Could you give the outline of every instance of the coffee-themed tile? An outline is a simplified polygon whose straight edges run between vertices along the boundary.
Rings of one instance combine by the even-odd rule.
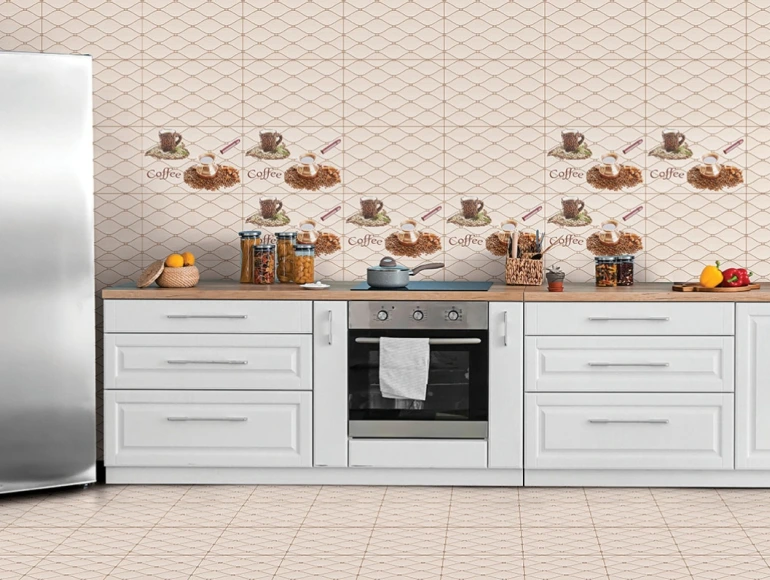
[[[545,48],[547,57],[561,59],[593,59],[597,60],[636,59],[643,59],[645,55],[645,5],[635,0],[619,0],[615,2],[608,2],[604,0],[590,0],[579,2],[571,0],[551,0],[545,4]]]
[[[682,260],[687,259],[710,262],[716,260],[739,260],[744,258],[746,250],[746,210],[745,195],[727,194],[722,195],[700,196],[685,194],[654,195],[648,197],[646,205],[646,234],[647,254],[650,261]]]
[[[343,185],[342,162],[347,141],[341,127],[322,127],[307,125],[298,126],[275,125],[271,126],[246,126],[240,148],[244,151],[242,179],[246,193],[341,193]]]
[[[746,138],[743,158],[745,159],[747,193],[752,194],[766,194],[770,189],[770,127],[750,127]],[[740,157],[735,157],[735,163],[739,162]]]
[[[367,60],[345,61],[345,83],[343,91],[345,124],[352,126],[420,127],[425,126],[442,126],[444,116],[444,67],[441,60]]]
[[[444,150],[443,129],[439,127],[358,127],[345,130],[345,192],[355,194],[374,194],[379,195],[393,192],[412,193],[441,193],[444,187]]]
[[[96,194],[94,198],[95,244],[95,260],[142,260],[142,199],[140,194]]]
[[[500,258],[488,257],[480,254],[476,257],[471,258],[459,259],[449,252],[446,259],[445,274],[447,280],[486,281],[494,281],[500,283],[505,283],[505,260]]]
[[[756,126],[770,126],[770,60],[764,59],[749,59],[747,62],[747,84],[746,88],[747,124],[749,127]]]
[[[12,2],[0,3],[0,51],[13,51],[36,52],[42,51],[42,3],[38,0],[16,0]]]
[[[190,60],[178,61],[165,59],[145,61],[143,68],[143,87],[142,91],[144,119],[145,124],[163,126],[171,124],[193,127],[217,127],[240,126],[243,118],[243,73],[240,61],[224,60]]]
[[[240,196],[243,191],[243,157],[240,143],[232,144],[243,138],[240,128],[190,127],[179,125],[168,125],[159,127],[145,127],[143,138],[143,191],[147,193],[224,193]]]
[[[447,193],[463,192],[471,190],[488,193],[530,193],[542,190],[544,137],[541,128],[519,127],[466,126],[446,128],[445,180]]]
[[[240,59],[243,49],[243,4],[241,0],[143,0],[143,48],[145,57],[152,59],[175,60],[219,59]]]
[[[82,0],[75,2],[68,0],[42,0],[42,51],[49,53],[78,54],[89,54],[97,60],[104,59],[132,59],[141,58],[142,44],[142,5],[132,0],[115,0],[106,4],[104,0]]]
[[[244,65],[244,108],[243,113],[245,122],[250,125],[269,127],[333,126],[342,123],[342,84],[343,76],[342,61],[313,59],[297,60],[260,60],[246,59]]]
[[[643,60],[553,60],[547,59],[545,63],[545,121],[547,127],[566,127],[580,124],[594,127],[613,126],[636,126],[644,123],[644,105],[645,69]]]
[[[94,193],[99,194],[141,193],[143,177],[142,167],[144,162],[143,158],[141,129],[135,127],[103,126],[94,127]]]
[[[762,0],[748,0],[746,4],[747,16],[747,57],[750,59],[756,59],[767,60],[770,56],[770,7]]]
[[[646,103],[645,108],[648,125],[664,127],[737,126],[744,125],[746,116],[746,69],[744,60],[682,60],[650,61],[647,65]]]
[[[648,58],[673,60],[718,58],[727,59],[740,59],[746,49],[746,3],[742,0],[721,0],[717,2],[704,2],[700,0],[683,0],[673,3],[668,0],[648,0],[646,9],[647,19],[647,42],[646,46]]]
[[[143,196],[144,247],[143,254],[149,260],[163,259],[170,254],[190,251],[195,255],[197,260],[235,260],[240,254],[237,231],[241,231],[242,197],[223,194],[198,194],[193,196],[184,194],[148,194]]]
[[[448,125],[463,126],[492,126],[511,125],[535,127],[542,127],[545,107],[543,99],[544,68],[542,62],[535,60],[451,60],[446,62],[445,98],[446,102],[446,121]]]
[[[141,59],[124,60],[94,60],[93,65],[93,121],[95,126],[105,125],[131,127],[141,124],[143,116],[142,97],[142,76],[143,72]]]
[[[468,2],[464,0],[446,0],[444,4],[445,14],[445,54],[447,59],[460,60],[515,59],[535,59],[542,57],[544,49],[544,3],[538,0],[519,0],[512,2],[505,0],[486,0],[482,2]]]
[[[259,59],[342,59],[343,37],[343,3],[336,0],[283,0],[279,2],[272,0],[244,0],[244,21],[243,25],[244,41],[244,58]]]

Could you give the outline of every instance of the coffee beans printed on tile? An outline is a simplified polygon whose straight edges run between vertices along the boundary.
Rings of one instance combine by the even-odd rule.
[[[385,243],[386,250],[393,255],[405,257],[418,257],[422,255],[432,254],[441,250],[441,240],[439,236],[430,232],[422,232],[416,244],[412,245],[403,244],[398,238],[396,233],[391,234],[386,238]]]
[[[723,165],[718,176],[714,177],[708,177],[703,175],[699,170],[697,166],[690,169],[687,174],[687,181],[694,187],[698,189],[706,189],[714,191],[719,191],[723,189],[735,187],[743,183],[743,173],[740,168],[732,166]]]
[[[606,256],[629,255],[635,254],[643,249],[642,238],[637,234],[630,232],[624,232],[617,244],[607,244],[601,241],[597,232],[589,236],[586,242],[587,249],[593,254],[597,256]]]
[[[340,183],[340,174],[338,168],[323,165],[319,167],[318,173],[315,177],[309,178],[300,176],[295,165],[285,172],[284,177],[285,182],[291,187],[299,190],[316,191],[323,188],[330,188]]]
[[[315,245],[315,251],[316,255],[328,255],[341,250],[340,237],[336,234],[329,232],[320,232]]]
[[[642,172],[640,168],[628,165],[622,165],[618,177],[607,177],[601,174],[598,165],[593,167],[587,172],[586,179],[588,183],[597,189],[617,191],[623,188],[629,188],[634,187],[643,183]]]
[[[232,187],[240,183],[240,175],[238,170],[234,167],[225,165],[221,165],[218,169],[216,175],[212,177],[203,177],[198,174],[194,167],[190,167],[184,171],[184,182],[192,188],[200,190],[215,191]]]

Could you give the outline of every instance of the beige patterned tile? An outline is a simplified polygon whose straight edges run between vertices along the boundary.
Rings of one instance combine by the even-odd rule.
[[[42,2],[38,0],[15,0],[11,2],[0,3],[0,51],[15,51],[38,52],[42,51]]]
[[[752,544],[761,555],[766,558],[770,555],[770,528],[764,527],[743,527],[743,531],[747,534]],[[770,520],[766,520],[767,524]]]
[[[342,34],[343,26],[342,22],[343,4],[335,0],[292,0],[277,2],[270,0],[244,0],[244,54],[246,58],[261,59],[289,59],[296,60],[309,58],[342,59],[343,38]]]
[[[177,505],[199,504],[234,504],[239,506],[246,502],[255,491],[256,486],[246,485],[194,485],[187,490],[179,500]]]
[[[584,488],[585,496],[591,506],[609,503],[620,503],[624,504],[633,503],[648,503],[654,499],[650,488],[599,488]]]
[[[271,580],[281,562],[281,558],[272,556],[224,556],[208,554],[200,563],[191,576],[191,580],[219,580],[223,578],[250,580]]]
[[[519,499],[519,489],[512,487],[453,487],[451,499],[452,505],[466,503],[471,503],[483,505],[491,503],[495,505],[502,504],[518,503]]]
[[[522,533],[524,554],[531,556],[591,555],[601,555],[596,533],[593,528],[530,528],[524,527]]]
[[[370,534],[370,530],[366,528],[352,527],[311,527],[306,521],[297,533],[288,552],[288,556],[339,555],[345,555],[352,556],[363,555],[366,550]]]
[[[103,194],[98,194],[94,196],[95,226],[95,256],[97,260],[140,260],[142,251],[142,219],[141,196],[137,195]]]
[[[201,556],[136,556],[130,555],[120,561],[107,578],[111,580],[131,580],[148,579],[171,580],[187,580],[198,567],[202,560]]]
[[[186,555],[191,556],[206,555],[224,531],[225,527],[161,527],[157,526],[146,534],[132,550],[132,555],[142,556],[161,555]],[[205,522],[209,526],[213,526],[214,522]]]
[[[111,2],[100,0],[81,0],[77,2],[66,0],[42,0],[42,50],[47,53],[63,53],[88,54],[97,59],[111,58],[124,59],[132,59],[141,57],[142,44],[141,27],[142,6],[131,0],[118,0]]]
[[[42,528],[46,527],[59,528],[75,527],[83,524],[91,517],[98,513],[104,506],[100,504],[89,504],[65,503],[55,504],[42,502],[27,511],[12,523],[14,527],[25,527]]]
[[[252,507],[256,504],[268,503],[277,505],[282,504],[311,504],[322,491],[323,487],[309,485],[305,486],[287,485],[283,486],[279,485],[258,485],[247,501],[246,505]]]
[[[446,531],[446,521],[443,526],[427,527],[375,527],[366,547],[366,555],[391,556],[399,556],[416,555],[425,556],[434,555],[441,556],[444,551]]]
[[[411,528],[404,533],[410,534],[414,532],[413,528],[419,529],[425,527],[446,527],[449,514],[449,505],[437,504],[421,504],[413,503],[395,504],[385,502],[380,508],[374,527],[381,528]]]
[[[748,126],[767,126],[770,122],[767,117],[767,113],[770,108],[770,63],[765,59],[749,59],[746,63],[747,72],[746,77],[747,122]],[[770,10],[766,12],[770,15]]]
[[[135,503],[138,505],[149,503],[155,503],[166,504],[168,510],[187,493],[191,486],[171,485],[144,485],[142,486],[125,486],[115,497],[113,501],[116,503]]]
[[[141,141],[141,131],[131,127],[118,127],[101,125],[94,128],[94,190],[96,194],[137,194],[141,192],[141,186],[143,179]]]
[[[724,501],[718,489],[698,488],[654,488],[650,490],[656,502],[661,505],[668,504],[689,504],[687,505],[701,504],[714,505],[719,506],[724,505]]]
[[[358,504],[373,502],[379,507],[383,499],[388,488],[384,486],[323,486],[320,490],[315,498],[314,505],[337,504],[341,503],[346,504],[352,501]]]
[[[589,502],[593,521],[596,526],[643,527],[664,527],[665,523],[659,509],[653,501],[623,504],[623,509],[618,509],[618,504],[598,503]]]
[[[93,113],[95,126],[122,127],[132,131],[138,131],[137,125],[141,124],[143,118],[142,97],[142,81],[143,77],[142,62],[140,58],[131,59],[112,59],[94,60],[93,65]],[[75,2],[74,6],[80,5]]]
[[[770,43],[767,36],[770,31],[770,8],[761,0],[751,0],[746,3],[747,17],[747,47],[747,57],[751,59],[767,59],[770,55]]]
[[[45,526],[37,528],[12,526],[0,530],[0,553],[4,556],[20,555],[29,556],[44,556],[48,554],[64,541],[74,532],[75,528]]]
[[[683,503],[676,504],[661,504],[660,508],[667,525],[672,529],[677,527],[700,528],[727,527],[738,527],[739,523],[726,505],[695,503]]]
[[[496,527],[511,527],[518,528],[520,524],[519,504],[515,502],[475,504],[471,502],[463,503],[452,503],[449,516],[449,527],[475,527],[484,528],[489,526]]]
[[[146,58],[159,60],[240,59],[243,48],[243,3],[238,0],[216,0],[212,1],[192,0],[144,0],[143,15],[144,54]]]
[[[587,504],[578,504],[554,505],[545,503],[540,505],[524,503],[521,507],[521,518],[522,526],[527,527],[592,527],[593,525],[589,509]]]
[[[442,579],[463,580],[479,579],[518,580],[524,578],[524,567],[522,557],[478,556],[463,556],[445,555],[442,565]]]
[[[447,59],[505,59],[509,58],[524,59],[536,59],[542,56],[544,49],[544,10],[545,4],[536,0],[521,0],[514,3],[503,0],[486,0],[482,2],[469,3],[462,0],[447,0],[445,4],[445,50]]]
[[[595,529],[602,552],[605,556],[662,556],[679,554],[679,550],[669,529],[665,527],[601,527],[598,523]]]
[[[287,556],[281,563],[273,578],[277,580],[302,580],[314,578],[320,578],[326,580],[356,580],[363,558],[362,556],[331,556],[327,557],[313,556]]]
[[[704,556],[719,555],[757,555],[757,549],[743,529],[739,528],[680,528],[672,527],[670,530],[681,553],[687,555],[700,555]]]
[[[285,555],[298,531],[298,527],[281,528],[273,527],[268,529],[252,527],[238,527],[234,525],[225,530],[210,549],[209,554],[214,554],[222,556],[281,556]]]
[[[525,554],[524,561],[525,575],[527,579],[546,580],[568,579],[573,580],[591,580],[606,579],[607,575],[603,561],[601,556],[563,556],[558,558],[529,556]]]
[[[760,504],[749,504],[741,505],[730,503],[729,508],[733,515],[744,528],[753,528],[766,527],[770,526],[770,509]],[[765,274],[760,279],[767,279]]]
[[[148,533],[148,528],[107,528],[85,527],[75,531],[53,550],[53,554],[72,556],[127,556]]]
[[[99,528],[112,527],[127,528],[146,527],[156,525],[169,509],[169,505],[157,503],[133,504],[117,503],[112,502],[100,510],[86,521],[82,526]],[[137,279],[139,271],[132,275],[133,281]],[[123,262],[120,264],[132,264],[129,262]]]
[[[160,527],[223,527],[228,525],[239,511],[241,505],[237,503],[211,501],[211,503],[205,504],[198,502],[188,502],[181,500],[170,509],[156,525]]]
[[[316,501],[310,510],[303,523],[303,528],[330,527],[370,528],[374,525],[380,505],[379,499],[377,502],[356,500],[351,499],[350,503],[330,502],[322,502]]]
[[[685,555],[685,561],[694,580],[720,580],[724,578],[729,578],[739,580],[760,580],[766,578],[770,575],[770,567],[760,556],[732,556],[728,557],[710,556],[691,556]]]
[[[101,580],[111,573],[116,566],[121,561],[119,557],[111,556],[69,556],[49,555],[38,563],[24,577],[34,580],[49,580],[53,578],[71,578],[75,580]]]
[[[246,502],[229,525],[235,527],[272,527],[291,528],[298,527],[304,520],[310,508],[310,503],[299,502],[295,503],[288,502],[279,504],[271,504]]]
[[[19,580],[35,566],[42,558],[39,556],[8,556],[4,555],[0,557],[0,580]]]
[[[623,0],[619,2],[608,2],[604,0],[590,0],[586,2],[572,2],[568,0],[559,0],[546,3],[545,26],[546,53],[550,58],[603,60],[612,59],[634,59],[645,58],[645,6],[633,0]]]
[[[454,556],[494,555],[503,556],[522,556],[522,533],[520,529],[512,527],[506,528],[489,527],[481,528],[450,527],[447,530],[444,550],[446,554]]]
[[[448,280],[471,281],[490,281],[503,283],[505,280],[505,264],[503,258],[478,253],[475,258],[461,259],[454,258],[452,254],[447,254],[445,258],[445,278]]]
[[[394,578],[407,578],[415,580],[431,580],[441,576],[442,568],[442,559],[441,555],[427,556],[415,556],[411,555],[399,556],[380,556],[367,554],[364,558],[358,577],[362,580],[390,580]]]
[[[644,579],[665,580],[691,580],[691,575],[681,555],[649,556],[613,556],[605,557],[605,563],[609,580],[640,580]]]

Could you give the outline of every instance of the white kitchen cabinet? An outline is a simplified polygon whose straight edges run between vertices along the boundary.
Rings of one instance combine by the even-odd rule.
[[[348,370],[347,355],[347,301],[315,301],[314,306],[314,330],[313,334],[314,356],[314,464],[319,467],[348,467],[348,395],[347,374]]]
[[[751,303],[737,305],[736,361],[736,469],[765,470],[770,469],[770,304]]]
[[[312,390],[312,335],[175,334],[106,334],[104,341],[104,389],[193,389],[226,390]]]
[[[310,467],[312,463],[312,394],[308,392],[219,392],[197,391],[105,391],[105,467]]]
[[[425,439],[351,439],[349,444],[350,450],[350,467],[356,467],[410,469],[483,469],[487,467],[488,459],[487,441],[481,440],[460,439],[452,440]]]
[[[525,345],[526,359],[525,385],[527,391],[555,392],[733,392],[734,366],[734,341],[733,337],[609,337],[548,337],[527,337]]]
[[[488,467],[495,468],[522,469],[523,465],[523,385],[522,381],[523,365],[523,303],[493,302],[489,304],[489,430],[488,434],[489,454]]]

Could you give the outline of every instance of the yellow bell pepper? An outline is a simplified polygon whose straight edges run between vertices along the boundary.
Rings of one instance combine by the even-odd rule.
[[[712,265],[706,266],[701,273],[699,281],[701,286],[708,288],[714,288],[720,285],[724,278],[723,273],[719,270],[720,262],[716,261],[716,266]]]

